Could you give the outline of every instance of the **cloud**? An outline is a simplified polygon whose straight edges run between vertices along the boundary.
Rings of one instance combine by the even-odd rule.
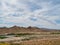
[[[60,5],[59,7],[60,3],[59,4],[60,1],[58,0],[0,0],[0,25],[4,26],[8,26],[9,27],[14,25],[25,26],[33,26],[45,28],[54,28],[58,29],[60,25],[60,19],[59,21],[60,17]],[[3,22],[3,23],[2,24],[2,22]]]

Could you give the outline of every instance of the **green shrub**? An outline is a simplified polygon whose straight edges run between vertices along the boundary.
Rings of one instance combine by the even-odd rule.
[[[4,39],[8,37],[5,36],[0,36],[0,39]]]

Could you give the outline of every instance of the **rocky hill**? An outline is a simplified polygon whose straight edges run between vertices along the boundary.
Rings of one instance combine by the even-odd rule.
[[[60,30],[49,29],[41,28],[34,27],[28,26],[30,27],[24,27],[15,26],[8,28],[4,27],[0,28],[0,34],[10,33],[23,32],[45,32],[56,31],[60,31]]]

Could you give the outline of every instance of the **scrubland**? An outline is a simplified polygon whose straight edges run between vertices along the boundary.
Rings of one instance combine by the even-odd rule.
[[[0,45],[60,45],[60,32],[33,32],[35,33],[32,32],[30,33],[13,33],[7,34],[7,36],[18,37],[19,38],[23,38],[21,39],[14,40],[10,41],[12,40],[8,41],[4,41],[0,42]],[[6,39],[1,37],[0,41],[2,39]],[[12,39],[8,37],[6,37],[9,39]]]

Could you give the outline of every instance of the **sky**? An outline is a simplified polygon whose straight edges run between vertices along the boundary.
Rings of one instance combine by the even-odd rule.
[[[9,27],[14,26],[14,25],[26,27],[31,26],[42,28],[46,28],[55,29],[60,29],[60,0],[0,0],[0,27],[5,27],[3,26]]]

